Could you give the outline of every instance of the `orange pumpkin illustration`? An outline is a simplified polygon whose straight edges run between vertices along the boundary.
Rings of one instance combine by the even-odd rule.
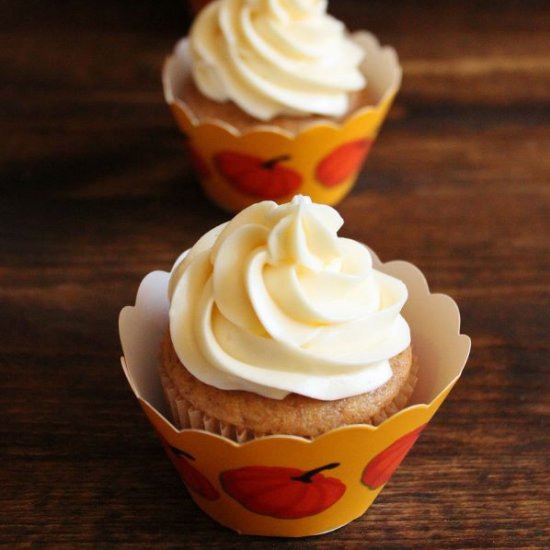
[[[317,166],[316,171],[316,177],[320,183],[327,187],[333,187],[345,182],[352,176],[359,171],[372,145],[372,140],[366,139],[360,139],[343,144],[335,149],[321,160]]]
[[[250,466],[222,472],[220,476],[222,486],[227,493],[247,509],[258,514],[281,519],[297,519],[317,514],[327,509],[339,500],[347,489],[344,483],[338,479],[324,476],[320,472],[338,467],[340,463],[332,463],[312,470],[304,471],[296,468],[261,466]]]
[[[296,171],[281,164],[289,159],[288,155],[284,155],[265,160],[255,156],[227,151],[216,154],[214,158],[218,171],[232,186],[244,194],[263,199],[276,199],[291,194],[301,186],[302,176]]]
[[[387,483],[395,471],[401,463],[418,438],[421,432],[427,425],[423,425],[413,431],[401,437],[384,450],[374,457],[365,468],[362,475],[362,482],[372,490],[376,489]]]
[[[217,490],[203,474],[193,466],[190,462],[195,460],[193,456],[177,448],[164,443],[165,448],[172,462],[176,468],[182,480],[188,489],[208,500],[215,500],[221,496]]]

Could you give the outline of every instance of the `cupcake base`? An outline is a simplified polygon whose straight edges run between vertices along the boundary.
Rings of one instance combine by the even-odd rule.
[[[270,406],[273,400],[241,391],[226,392],[204,384],[193,377],[180,362],[167,335],[163,342],[160,366],[160,374],[165,396],[170,407],[175,425],[179,429],[197,429],[220,435],[239,443],[274,434],[296,435],[310,439],[332,429],[351,424],[368,424],[376,426],[406,406],[413,392],[417,379],[418,365],[409,348],[391,360],[394,377],[387,383],[373,392],[365,399],[367,394],[329,402],[324,402],[293,394],[275,404],[280,410],[280,419]],[[293,426],[287,408],[293,410],[301,423]],[[249,426],[238,425],[234,418],[247,418]],[[264,424],[268,429],[258,429],[258,424]],[[216,406],[207,410],[214,402]]]

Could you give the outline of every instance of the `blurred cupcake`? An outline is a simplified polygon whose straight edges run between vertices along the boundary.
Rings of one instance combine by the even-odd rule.
[[[283,203],[297,193],[308,194],[316,202],[335,204],[349,192],[401,83],[401,70],[394,49],[381,47],[375,37],[365,32],[349,34],[343,24],[326,13],[327,1],[218,0],[207,5],[199,14],[192,27],[189,38],[180,41],[164,65],[163,78],[165,96],[186,138],[187,147],[207,195],[226,210],[237,211],[261,199],[270,199]]]
[[[346,424],[377,424],[405,406],[416,383],[416,368],[413,364],[409,326],[399,313],[408,296],[405,284],[372,268],[371,254],[363,244],[336,236],[344,220],[330,206],[313,204],[311,199],[298,195],[289,203],[280,206],[268,200],[246,208],[230,222],[209,232],[173,267],[170,283],[170,330],[163,344],[161,372],[163,383],[177,426],[184,428],[196,426],[240,441],[267,434],[286,434],[313,437]]]

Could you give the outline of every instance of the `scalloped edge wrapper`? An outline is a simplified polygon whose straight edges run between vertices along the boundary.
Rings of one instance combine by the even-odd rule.
[[[358,108],[341,121],[326,119],[313,122],[295,133],[261,121],[242,132],[227,122],[214,118],[198,119],[177,92],[190,70],[187,38],[181,39],[164,63],[162,77],[165,99],[186,139],[186,145],[205,193],[216,204],[227,211],[236,212],[262,199],[271,199],[281,203],[287,202],[296,194],[310,195],[314,202],[336,205],[351,191],[401,84],[402,70],[395,50],[389,46],[382,47],[375,36],[365,31],[353,33],[354,38],[364,47],[366,55],[362,68],[368,82],[367,86],[377,103]],[[246,187],[246,192],[236,176],[224,170],[222,158],[228,154],[241,161],[244,172],[256,179],[254,190]],[[277,190],[274,190],[274,170],[270,173],[261,167],[270,166],[278,159],[282,159],[277,166]]]
[[[343,526],[365,513],[416,439],[420,430],[428,423],[461,375],[470,351],[470,338],[460,333],[460,317],[457,305],[449,296],[431,293],[423,274],[413,265],[402,261],[380,262],[373,253],[375,267],[405,281],[410,295],[402,311],[411,328],[413,349],[419,364],[418,380],[409,405],[376,427],[368,425],[350,425],[333,430],[311,440],[293,436],[279,435],[263,437],[244,443],[237,443],[222,436],[195,429],[177,430],[172,423],[161,385],[158,366],[161,341],[168,326],[167,272],[157,271],[146,276],[139,287],[135,306],[125,306],[120,313],[119,329],[123,352],[122,367],[128,381],[144,412],[158,434],[196,504],[216,521],[242,534],[293,537],[323,534]],[[324,467],[326,471],[315,474],[304,484],[302,476]]]

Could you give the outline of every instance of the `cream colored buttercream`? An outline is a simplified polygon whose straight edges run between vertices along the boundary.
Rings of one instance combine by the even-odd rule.
[[[247,113],[260,120],[268,120],[278,115],[308,116],[313,114],[338,117],[348,110],[348,93],[365,88],[366,81],[359,68],[365,54],[362,48],[350,39],[343,24],[326,13],[327,0],[217,0],[209,5],[199,14],[190,32],[190,41],[193,60],[193,77],[198,88],[206,97],[219,102],[231,100]]]
[[[343,222],[337,211],[328,206],[313,204],[308,197],[297,196],[289,203],[281,205],[268,201],[258,203],[242,211],[233,220],[210,231],[186,254],[180,257],[173,268],[169,288],[171,338],[178,357],[190,372],[201,381],[221,389],[250,391],[268,397],[282,400],[289,392],[324,400],[334,400],[370,391],[384,384],[392,375],[389,359],[407,348],[410,342],[409,326],[399,313],[407,298],[407,287],[399,280],[373,269],[370,254],[365,245],[336,235]]]

